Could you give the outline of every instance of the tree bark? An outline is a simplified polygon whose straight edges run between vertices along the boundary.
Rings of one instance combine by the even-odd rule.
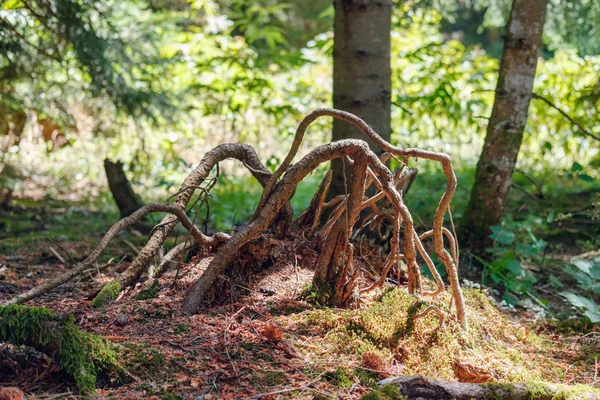
[[[144,205],[138,195],[134,192],[128,179],[125,174],[123,167],[123,163],[119,161],[113,162],[108,159],[104,159],[104,167],[109,187],[122,217],[128,216],[129,215],[136,211]]]
[[[334,0],[335,15],[334,22],[333,77],[333,108],[348,111],[364,120],[386,141],[390,142],[391,124],[391,86],[390,41],[392,0]],[[330,197],[346,193],[345,182],[351,182],[352,167],[343,165],[341,158],[331,161],[333,176],[330,192]],[[352,138],[365,139],[358,128],[346,124],[341,120],[336,119],[333,123],[333,141]],[[381,154],[381,149],[374,145],[370,140],[366,139],[371,149],[377,154]]]
[[[485,255],[485,247],[491,246],[490,227],[500,224],[505,211],[512,176],[523,137],[537,64],[538,53],[541,46],[544,20],[547,0],[514,0],[507,29],[499,73],[494,104],[482,152],[477,166],[475,182],[461,228],[461,237],[468,250],[477,255]],[[470,271],[469,278],[480,278],[480,271]]]

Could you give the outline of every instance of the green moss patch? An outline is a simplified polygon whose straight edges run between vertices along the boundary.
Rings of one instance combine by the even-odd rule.
[[[154,280],[151,285],[151,286],[146,289],[142,290],[135,298],[137,300],[146,300],[151,299],[156,297],[160,289],[160,284],[158,280]]]
[[[406,400],[405,396],[401,395],[400,391],[398,387],[393,385],[385,385],[379,389],[368,393],[362,396],[361,400]]]
[[[361,309],[353,310],[325,309],[312,311],[297,322],[306,337],[316,337],[314,342],[308,341],[308,345],[317,346],[322,353],[339,354],[349,364],[360,362],[364,355],[370,353],[373,359],[377,359],[381,367],[364,366],[372,370],[386,370],[395,365],[402,365],[402,370],[389,372],[393,374],[412,375],[421,374],[426,376],[452,381],[482,382],[505,381],[512,382],[538,380],[558,381],[555,372],[563,367],[552,363],[547,356],[556,348],[549,339],[530,333],[522,326],[512,322],[498,310],[482,291],[468,289],[464,290],[467,314],[469,318],[470,328],[468,332],[462,330],[454,315],[454,309],[449,309],[451,293],[442,293],[434,302],[447,316],[444,324],[441,328],[437,316],[433,313],[414,321],[415,315],[426,308],[428,304],[401,289],[391,288],[384,291]]]
[[[111,302],[117,298],[121,290],[121,286],[119,281],[116,279],[104,286],[98,294],[91,303],[92,307],[98,308],[103,306]]]
[[[59,318],[45,308],[41,308],[16,305],[0,306],[0,341],[10,343],[17,346],[25,345],[30,346],[52,357],[56,364],[74,379],[77,387],[81,393],[88,393],[95,390],[98,374],[109,371],[119,369],[118,352],[115,347],[98,336],[81,331],[75,324],[74,318],[70,315],[65,318]]]

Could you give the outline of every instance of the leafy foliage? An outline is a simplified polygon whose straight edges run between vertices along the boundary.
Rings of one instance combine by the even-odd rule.
[[[596,295],[600,295],[600,257],[596,257],[590,260],[575,257],[571,259],[571,265],[575,267],[567,267],[566,272],[576,280],[580,289],[585,293]],[[589,318],[592,323],[600,323],[600,313],[598,304],[592,299],[568,291],[564,291],[559,294],[564,297],[571,305],[577,309],[582,310],[584,315]]]
[[[527,294],[531,296],[535,295],[534,285],[536,281],[535,275],[523,267],[523,263],[540,262],[540,257],[546,248],[547,244],[543,239],[538,239],[533,233],[532,228],[543,223],[541,218],[530,215],[523,221],[516,221],[506,218],[502,226],[493,226],[491,237],[494,241],[493,247],[486,250],[491,254],[492,262],[480,260],[484,265],[482,281],[485,285],[489,279],[496,285],[502,286],[506,291],[503,298],[508,304],[518,304],[518,297]]]

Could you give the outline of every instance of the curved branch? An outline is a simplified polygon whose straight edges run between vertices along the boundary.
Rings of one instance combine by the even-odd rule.
[[[425,310],[413,316],[413,321],[415,321],[428,315],[429,313],[434,312],[438,317],[439,321],[439,325],[435,328],[432,330],[434,331],[438,330],[440,328],[444,325],[445,320],[445,316],[441,309],[438,307],[434,305],[430,305]]]
[[[253,147],[245,144],[236,144],[226,143],[218,146],[206,153],[200,163],[188,176],[182,184],[175,201],[174,206],[184,209],[187,205],[194,192],[205,180],[213,169],[218,163],[227,159],[238,159],[263,186],[269,181],[270,171],[262,163]],[[134,283],[145,270],[155,256],[177,222],[171,216],[166,216],[160,223],[161,229],[155,230],[144,247],[125,272],[117,278],[122,289]]]
[[[365,121],[354,115],[344,111],[326,108],[322,108],[312,112],[305,117],[299,125],[290,151],[282,163],[271,177],[264,190],[256,212],[260,211],[269,197],[273,194],[276,181],[285,172],[298,151],[306,130],[310,124],[320,117],[328,116],[349,122],[355,126],[361,131],[378,147],[391,155],[405,159],[410,158],[421,158],[440,162],[447,180],[447,185],[436,210],[433,223],[435,252],[447,269],[450,283],[454,296],[458,319],[461,321],[461,326],[466,330],[468,325],[464,308],[464,299],[461,291],[455,264],[450,255],[444,248],[442,234],[443,220],[456,189],[456,177],[453,170],[451,160],[447,154],[412,148],[403,148],[394,146],[386,141],[373,130]],[[417,280],[409,280],[409,292],[414,293],[421,293],[420,276],[415,258],[415,248],[413,234],[412,219],[408,222],[407,217],[411,218],[408,210],[404,205],[400,196],[392,195],[390,199],[394,207],[398,207],[398,210],[407,224],[406,234],[405,255],[408,263],[409,279],[411,275]],[[376,156],[379,165],[384,166]],[[386,168],[377,167],[382,172]],[[389,169],[386,175],[391,175]]]
[[[448,240],[450,245],[451,253],[454,263],[458,265],[457,247],[456,240],[453,235],[447,228],[443,227],[442,230],[444,234]],[[429,230],[419,236],[419,240],[423,240],[433,235],[434,231],[433,230]]]
[[[192,314],[197,312],[204,298],[217,278],[234,259],[242,246],[255,238],[268,227],[285,202],[292,196],[298,183],[321,164],[335,158],[339,158],[349,155],[360,155],[377,161],[383,169],[388,171],[389,178],[391,179],[391,174],[379,160],[374,153],[370,151],[366,142],[359,140],[347,139],[319,146],[315,148],[294,165],[290,167],[281,181],[274,187],[273,194],[267,198],[263,206],[257,209],[254,219],[249,224],[238,231],[219,251],[212,260],[202,276],[194,283],[185,296],[182,306],[182,311],[187,314]],[[395,190],[392,183],[389,185]]]

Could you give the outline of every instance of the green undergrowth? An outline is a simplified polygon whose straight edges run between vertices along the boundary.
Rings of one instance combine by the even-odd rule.
[[[542,380],[551,377],[548,373],[548,357],[539,356],[552,349],[550,340],[527,332],[524,327],[513,323],[500,313],[483,292],[471,289],[464,290],[469,326],[468,332],[462,330],[448,305],[451,301],[449,292],[442,295],[434,303],[449,315],[441,328],[437,317],[434,313],[415,321],[413,316],[424,309],[428,304],[400,289],[391,288],[386,290],[369,305],[357,310],[321,309],[308,313],[298,324],[310,334],[318,333],[320,337],[319,347],[331,352],[336,352],[349,359],[362,360],[364,366],[377,370],[384,370],[393,365],[402,365],[402,375],[420,374],[438,379],[468,381],[472,380],[495,381],[528,381],[532,379]]]
[[[142,290],[136,295],[135,299],[138,300],[148,300],[156,297],[160,289],[160,285],[159,281],[155,279],[149,287],[143,290]]]
[[[378,389],[370,392],[362,396],[361,400],[406,400],[407,398],[402,395],[398,387],[393,385],[386,385]]]
[[[17,305],[0,306],[0,341],[5,342],[18,346],[24,345],[32,347],[50,356],[55,361],[57,365],[73,378],[78,389],[82,393],[94,392],[99,375],[111,371],[119,370],[118,353],[116,347],[98,336],[79,330],[72,315],[63,318],[59,318],[47,309]]]

